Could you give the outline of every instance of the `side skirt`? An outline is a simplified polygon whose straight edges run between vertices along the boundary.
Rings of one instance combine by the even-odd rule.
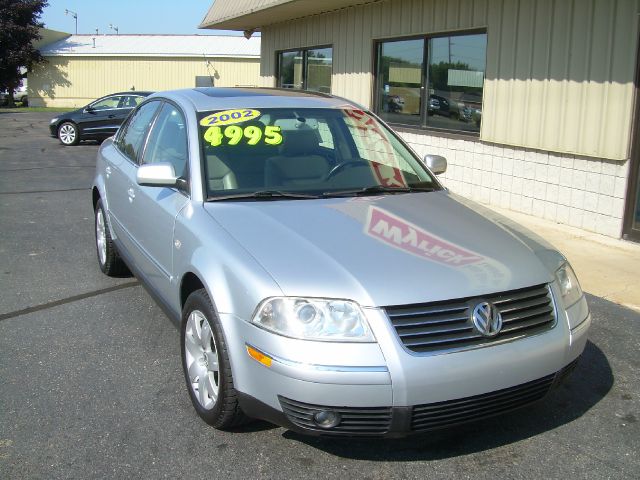
[[[176,328],[179,328],[181,321],[181,312],[176,312],[161,296],[156,289],[152,287],[150,283],[137,267],[132,259],[121,246],[119,241],[114,239],[114,242],[118,251],[118,253],[129,269],[140,282],[147,292],[170,320]]]

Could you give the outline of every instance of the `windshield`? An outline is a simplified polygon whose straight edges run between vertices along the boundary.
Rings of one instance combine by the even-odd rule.
[[[203,112],[199,116],[200,140],[202,147],[208,200],[249,197],[258,198],[310,198],[358,194],[381,194],[431,190],[440,188],[420,161],[384,126],[366,112],[352,109],[306,109],[283,108],[279,109],[243,109]]]

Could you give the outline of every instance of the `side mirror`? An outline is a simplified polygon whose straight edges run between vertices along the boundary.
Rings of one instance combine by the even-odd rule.
[[[431,171],[434,175],[439,175],[446,172],[447,166],[447,162],[446,158],[442,156],[428,154],[424,156],[424,160],[427,166]]]
[[[178,185],[178,178],[176,177],[174,167],[169,163],[158,163],[154,164],[146,164],[138,167],[136,178],[137,183],[141,186],[174,187]]]

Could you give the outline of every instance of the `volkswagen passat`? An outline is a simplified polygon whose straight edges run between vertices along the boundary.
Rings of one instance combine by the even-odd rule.
[[[447,167],[443,157],[429,156],[422,160],[374,114],[347,100],[320,94],[266,89],[211,88],[176,91],[152,95],[136,108],[113,139],[105,141],[99,151],[93,193],[98,261],[103,272],[111,276],[131,269],[181,330],[182,363],[188,392],[198,415],[219,429],[235,425],[250,417],[265,419],[296,431],[317,434],[399,436],[444,427],[504,412],[541,399],[568,373],[583,350],[591,320],[588,307],[573,270],[563,256],[543,240],[506,219],[447,191],[435,177]]]

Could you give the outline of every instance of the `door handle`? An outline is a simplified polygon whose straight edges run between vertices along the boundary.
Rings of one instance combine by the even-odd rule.
[[[129,188],[127,192],[128,193],[129,201],[132,202],[135,197],[135,190],[133,188]]]
[[[107,118],[114,118],[117,116],[112,114],[107,116],[109,117]]]

